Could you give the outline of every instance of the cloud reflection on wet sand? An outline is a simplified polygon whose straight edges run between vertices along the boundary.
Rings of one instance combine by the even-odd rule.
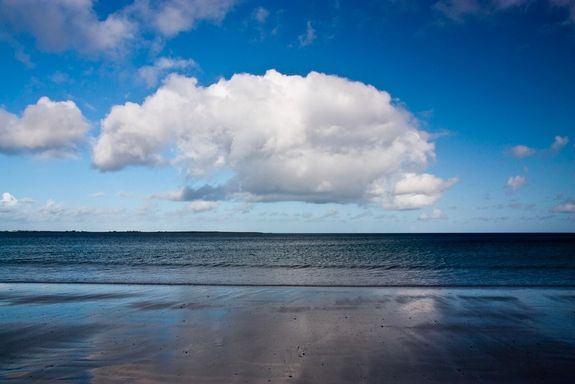
[[[320,288],[164,287],[55,285],[43,290],[36,285],[13,284],[0,288],[0,350],[9,352],[0,354],[0,376],[18,381],[59,379],[100,383],[127,380],[150,382],[263,382],[335,383],[401,381],[451,382],[490,381],[561,381],[569,377],[575,356],[575,319],[569,290],[537,289]]]

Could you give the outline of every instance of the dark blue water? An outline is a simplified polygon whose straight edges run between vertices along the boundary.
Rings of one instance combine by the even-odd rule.
[[[542,286],[575,286],[575,234],[411,234],[373,235],[343,234],[317,235],[170,233],[0,233],[0,282],[53,282],[265,285],[384,286]]]

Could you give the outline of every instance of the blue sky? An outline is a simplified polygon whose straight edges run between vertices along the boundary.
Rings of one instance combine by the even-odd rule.
[[[575,22],[575,2],[568,0],[546,0],[324,1],[126,1],[58,0],[49,2],[0,0],[0,54],[3,62],[0,101],[0,230],[27,229],[60,230],[211,230],[295,232],[569,231],[575,230]]]

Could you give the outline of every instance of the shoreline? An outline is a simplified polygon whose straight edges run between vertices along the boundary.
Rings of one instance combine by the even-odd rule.
[[[8,280],[2,280],[0,284],[15,284],[24,285],[28,284],[32,285],[36,284],[45,285],[73,285],[134,286],[156,286],[160,287],[164,286],[168,287],[172,286],[176,287],[180,286],[201,287],[258,288],[347,288],[364,288],[368,289],[379,288],[383,289],[387,288],[440,289],[567,289],[565,290],[575,289],[575,285],[568,284],[546,285],[534,285],[524,284],[520,285],[490,284],[483,285],[463,284],[459,285],[455,284],[445,285],[420,285],[414,284],[396,285],[392,284],[382,285],[371,285],[367,284],[363,285],[343,284],[338,285],[320,284],[285,284],[281,283],[277,284],[255,283],[200,283],[175,282],[171,283],[167,282],[125,282],[113,281],[109,282],[105,281],[54,281]]]

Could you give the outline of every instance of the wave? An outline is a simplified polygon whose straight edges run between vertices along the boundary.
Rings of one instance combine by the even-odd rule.
[[[472,289],[479,288],[489,289],[508,288],[518,289],[529,288],[555,289],[556,288],[575,289],[575,284],[527,284],[521,283],[515,284],[511,283],[507,284],[459,284],[455,283],[435,284],[395,284],[391,283],[379,284],[368,283],[364,284],[303,283],[301,284],[279,283],[236,283],[214,282],[198,282],[134,281],[98,280],[39,280],[35,279],[19,280],[4,280],[0,279],[0,284],[38,284],[61,285],[105,285],[150,286],[195,286],[200,287],[204,286],[209,287],[260,287],[279,288],[283,287],[320,288],[425,288],[468,288]]]
[[[417,264],[400,265],[396,264],[281,264],[236,263],[232,262],[203,263],[175,262],[159,262],[155,263],[115,261],[110,262],[92,261],[88,260],[75,262],[67,262],[52,260],[21,260],[16,260],[0,262],[0,266],[49,266],[78,267],[84,265],[105,267],[110,266],[141,267],[178,267],[201,268],[243,268],[266,269],[350,269],[382,270],[413,271],[421,270],[424,271],[436,270],[440,271],[451,270],[551,270],[575,270],[575,264],[571,263],[559,264],[531,264],[521,265],[516,264],[512,265],[506,264],[469,264],[455,265],[447,264],[443,265]]]

